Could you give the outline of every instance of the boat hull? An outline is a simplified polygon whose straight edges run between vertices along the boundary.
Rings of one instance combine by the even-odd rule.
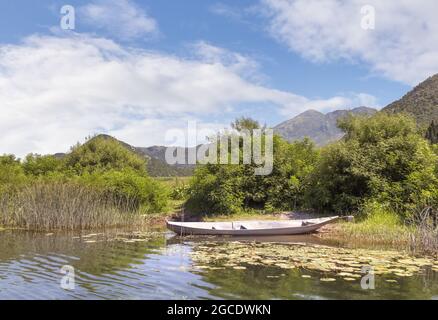
[[[167,228],[179,235],[217,235],[240,236],[290,235],[305,234],[314,232],[325,225],[333,222],[339,219],[339,217],[335,217],[314,219],[298,220],[274,221],[247,221],[225,222],[175,222],[167,221]]]

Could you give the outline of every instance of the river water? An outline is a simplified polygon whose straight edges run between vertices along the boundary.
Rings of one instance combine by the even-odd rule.
[[[253,239],[200,238],[179,238],[163,230],[143,232],[114,231],[94,234],[90,233],[76,234],[62,233],[50,234],[19,231],[0,231],[0,299],[371,299],[438,299],[438,261],[421,259],[416,260],[394,251],[370,251],[327,246],[314,236]],[[362,270],[362,264],[377,268],[376,272],[366,279],[367,271]],[[68,270],[68,274],[62,273],[61,270]]]

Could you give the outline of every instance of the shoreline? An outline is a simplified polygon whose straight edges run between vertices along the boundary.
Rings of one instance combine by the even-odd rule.
[[[370,247],[400,250],[406,251],[413,255],[431,256],[438,257],[438,252],[434,250],[424,247],[422,243],[416,243],[412,241],[418,233],[418,230],[413,228],[410,229],[404,226],[390,227],[384,225],[380,225],[364,228],[362,222],[355,222],[339,221],[335,223],[327,225],[311,235],[319,239],[341,246],[356,248]],[[162,229],[166,229],[166,220],[187,221],[227,221],[260,220],[283,220],[306,219],[321,217],[321,215],[305,212],[282,212],[270,214],[250,213],[204,217],[195,216],[187,213],[183,215],[180,210],[161,214],[143,215],[141,221],[138,223],[101,228],[97,228],[72,230],[55,229],[49,230],[34,230],[27,228],[0,226],[0,232],[10,230],[49,233],[61,232],[65,231],[82,233],[83,232],[93,232],[118,229],[158,228]]]

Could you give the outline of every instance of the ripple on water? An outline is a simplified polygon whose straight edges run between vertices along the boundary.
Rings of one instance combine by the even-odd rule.
[[[388,260],[388,255],[359,250],[354,254],[341,249],[326,249],[316,246],[301,246],[285,249],[277,244],[262,244],[222,241],[180,242],[167,242],[165,233],[151,235],[144,233],[107,235],[98,233],[80,237],[56,234],[50,236],[21,232],[1,232],[0,237],[0,299],[163,299],[258,298],[272,299],[279,298],[295,299],[358,298],[378,297],[389,298],[431,298],[438,295],[437,272],[419,273],[419,265],[429,265],[430,261],[413,259],[404,256],[396,267],[402,276],[392,275],[382,280],[395,280],[379,282],[379,291],[370,294],[361,289],[358,274],[360,264],[371,260],[377,263]],[[60,285],[63,275],[60,270],[65,264],[75,267],[75,290],[70,291],[62,289]],[[384,276],[386,269],[384,264],[377,266],[378,276]],[[343,268],[331,270],[339,265]]]

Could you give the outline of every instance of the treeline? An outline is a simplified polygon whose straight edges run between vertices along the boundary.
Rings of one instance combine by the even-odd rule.
[[[134,218],[142,215],[167,211],[170,198],[185,201],[185,209],[199,215],[228,214],[255,211],[261,213],[295,210],[305,210],[343,215],[360,213],[368,215],[378,212],[390,213],[403,220],[409,219],[413,213],[426,207],[438,208],[438,146],[429,142],[419,130],[414,120],[406,115],[390,115],[378,112],[375,116],[349,116],[339,121],[339,126],[345,133],[344,139],[319,149],[308,139],[290,143],[276,135],[273,140],[273,171],[270,175],[260,176],[254,174],[255,164],[216,164],[198,165],[188,187],[184,184],[172,187],[148,176],[146,159],[115,139],[97,136],[73,147],[64,157],[29,155],[21,161],[12,155],[0,156],[0,224],[35,229],[66,229],[89,228],[131,224]],[[255,120],[242,118],[232,124],[233,130],[240,131],[262,128]],[[243,157],[243,140],[240,144],[240,157]]]
[[[129,222],[128,216],[162,212],[167,209],[169,194],[168,188],[148,176],[146,169],[146,160],[114,139],[95,137],[83,144],[72,147],[71,152],[61,158],[50,155],[43,156],[31,154],[21,161],[12,155],[0,156],[0,224],[39,229],[49,229],[53,228],[70,229],[111,225],[123,225]],[[47,219],[50,211],[51,218]]]
[[[274,136],[274,168],[272,174],[267,176],[254,176],[254,165],[221,165],[211,164],[200,166],[196,169],[188,195],[187,207],[194,212],[202,214],[223,214],[254,210],[265,212],[299,209],[338,214],[364,213],[369,214],[378,211],[391,212],[404,219],[408,218],[415,210],[427,206],[438,206],[438,166],[437,147],[430,144],[419,131],[414,120],[406,115],[389,115],[385,113],[378,113],[373,116],[349,116],[340,120],[338,125],[345,133],[344,139],[319,149],[309,140],[288,143],[278,136]],[[243,125],[258,126],[257,122],[246,119],[233,127],[238,128]]]

